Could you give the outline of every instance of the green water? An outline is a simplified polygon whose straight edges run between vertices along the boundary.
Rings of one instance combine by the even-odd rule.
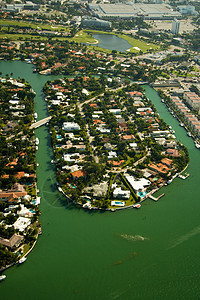
[[[144,201],[140,210],[132,209],[114,213],[104,212],[91,212],[76,208],[67,204],[61,194],[57,192],[54,168],[50,162],[53,156],[48,129],[45,125],[35,131],[40,140],[39,149],[37,153],[38,169],[38,186],[41,198],[41,211],[42,233],[33,251],[29,254],[28,259],[23,265],[13,267],[5,272],[7,276],[6,280],[0,283],[0,293],[1,299],[9,300],[16,299],[22,300],[49,299],[85,300],[102,299],[135,299],[199,299],[200,267],[199,249],[200,245],[200,221],[199,217],[200,205],[200,152],[194,146],[192,139],[187,136],[185,131],[169,113],[154,90],[146,86],[146,93],[156,106],[162,118],[174,128],[177,138],[188,147],[191,160],[188,170],[190,177],[186,180],[177,179],[170,185],[158,192],[167,194],[156,203],[151,200]],[[32,73],[32,66],[21,62],[0,62],[0,70],[4,74],[13,72],[13,77],[23,77],[29,81],[37,94],[36,101],[36,109],[39,119],[46,116],[46,104],[42,98],[42,88],[45,82],[54,77],[46,77]]]

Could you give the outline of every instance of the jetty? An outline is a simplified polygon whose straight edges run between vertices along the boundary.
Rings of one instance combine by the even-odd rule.
[[[156,197],[155,197],[152,195],[147,196],[154,201],[158,201],[159,199],[165,195],[165,193],[161,194],[160,196]]]
[[[179,173],[178,177],[184,180],[188,178],[189,177],[189,173],[188,173],[184,175],[180,174]]]

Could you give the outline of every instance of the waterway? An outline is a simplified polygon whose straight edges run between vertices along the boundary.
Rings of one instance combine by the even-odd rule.
[[[151,99],[163,119],[172,126],[176,133],[177,138],[188,147],[191,161],[188,170],[190,177],[185,181],[177,178],[170,185],[163,188],[160,192],[167,194],[156,203],[147,199],[139,210],[133,209],[116,212],[91,212],[76,208],[66,202],[64,197],[56,191],[56,182],[54,166],[50,162],[53,156],[48,129],[45,125],[35,131],[40,141],[37,157],[39,164],[37,172],[41,201],[40,207],[41,211],[42,234],[39,238],[35,247],[24,264],[10,269],[5,272],[7,276],[6,280],[0,283],[0,294],[2,299],[9,300],[18,299],[41,300],[62,299],[79,300],[150,299],[199,299],[200,287],[200,258],[199,254],[200,242],[200,220],[199,216],[200,206],[199,196],[200,192],[200,152],[194,146],[193,140],[187,136],[185,131],[170,114],[155,91],[149,87],[145,87],[147,97]],[[4,74],[13,73],[14,78],[23,77],[29,81],[36,93],[36,109],[39,119],[47,116],[46,103],[43,99],[42,88],[46,81],[53,78],[32,73],[32,66],[21,62],[0,62],[0,71]]]
[[[93,44],[94,46],[98,46],[102,48],[112,50],[116,50],[121,52],[125,52],[128,49],[132,47],[132,45],[130,44],[125,40],[124,39],[119,37],[115,35],[109,34],[93,34],[92,36],[97,40],[100,42],[97,44]]]

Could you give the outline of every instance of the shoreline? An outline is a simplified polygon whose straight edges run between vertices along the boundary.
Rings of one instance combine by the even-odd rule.
[[[86,44],[91,45],[95,45],[100,43],[99,40],[95,39],[95,42],[91,43],[92,42],[86,42]]]

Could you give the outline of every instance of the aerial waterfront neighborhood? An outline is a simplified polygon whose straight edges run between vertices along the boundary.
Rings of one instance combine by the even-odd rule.
[[[151,100],[146,94],[146,90],[151,87],[155,89],[162,102],[194,141],[196,148],[200,148],[200,87],[199,74],[200,70],[199,37],[199,3],[193,3],[176,5],[176,1],[158,1],[130,3],[104,3],[107,1],[79,1],[47,2],[13,1],[9,2],[1,1],[0,42],[0,58],[2,62],[11,61],[21,61],[32,66],[33,75],[48,77],[43,87],[43,95],[48,114],[39,125],[34,104],[35,93],[31,86],[24,78],[17,78],[12,74],[0,74],[0,138],[1,142],[0,209],[0,271],[17,262],[28,254],[34,245],[41,230],[39,219],[40,212],[38,207],[40,200],[36,174],[37,165],[36,154],[40,144],[35,129],[46,124],[51,137],[54,158],[50,162],[55,168],[58,191],[75,204],[89,210],[104,210],[113,211],[129,208],[139,208],[144,200],[149,199],[156,201],[160,198],[152,195],[164,186],[169,184],[178,176],[184,180],[190,174],[184,173],[189,163],[188,149],[177,139],[175,130],[161,118]],[[125,49],[116,50],[100,43],[101,35],[112,40],[116,38],[129,44]]]

